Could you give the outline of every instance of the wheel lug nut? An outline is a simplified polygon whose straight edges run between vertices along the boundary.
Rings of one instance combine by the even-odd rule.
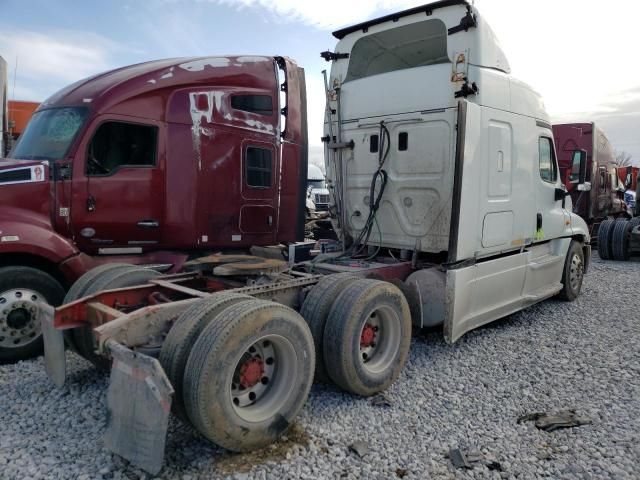
[[[374,328],[373,328],[375,332],[378,332],[379,331],[379,327],[378,326],[374,326]]]
[[[262,377],[261,382],[263,385],[267,385],[269,382],[269,381],[268,377]]]

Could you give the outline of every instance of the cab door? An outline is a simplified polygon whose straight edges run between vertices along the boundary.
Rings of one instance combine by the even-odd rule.
[[[532,232],[534,243],[544,242],[562,236],[565,230],[565,221],[569,219],[564,207],[565,202],[563,193],[564,188],[560,179],[553,139],[551,130],[543,126],[538,125],[537,146],[538,173],[534,170],[533,181],[536,198],[536,210],[535,227]]]
[[[74,160],[73,179],[73,190],[71,206],[71,222],[75,240],[82,250],[95,254],[134,254],[158,247],[161,239],[164,204],[164,180],[161,165],[160,124],[150,121],[138,122],[128,117],[111,116],[98,118],[91,127]]]
[[[609,213],[611,209],[611,184],[606,166],[598,166],[597,177],[597,212],[594,212],[594,216],[601,218],[602,217],[606,217]]]
[[[239,227],[242,234],[258,239],[264,242],[274,242],[277,223],[277,194],[278,190],[277,179],[277,172],[279,171],[278,152],[272,143],[247,138],[242,144],[241,154],[242,158],[242,205],[240,211]],[[287,221],[295,221],[294,218]]]
[[[531,181],[531,158],[525,157],[516,139],[519,119],[513,114],[498,113],[462,99],[458,108],[457,134],[452,215],[447,262],[444,329],[445,338],[450,344],[470,330],[519,310],[523,304],[523,293],[527,264],[527,254],[524,250],[525,244],[523,218],[530,214],[532,203],[525,195],[532,192]],[[517,176],[510,172],[518,172]]]

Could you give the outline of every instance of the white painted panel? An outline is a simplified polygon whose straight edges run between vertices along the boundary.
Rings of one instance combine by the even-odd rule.
[[[485,215],[483,224],[482,247],[488,247],[509,246],[513,233],[514,215],[512,211],[502,212],[492,213]]]
[[[509,201],[512,189],[512,128],[509,123],[490,120],[488,123],[488,133],[489,137],[488,146],[489,150],[488,155],[488,179],[489,183],[488,188],[488,197],[493,201]]]
[[[469,267],[452,270],[448,270],[446,283],[447,293],[446,315],[444,328],[446,340],[450,343],[455,341],[468,331],[512,313],[521,309],[523,305],[522,293],[527,265],[527,253],[522,253],[483,262]]]
[[[369,243],[395,248],[417,248],[422,251],[437,252],[446,251],[448,247],[452,204],[454,142],[455,138],[455,110],[449,109],[437,112],[394,115],[384,119],[391,139],[389,152],[383,167],[388,175],[388,180]],[[355,148],[343,153],[347,170],[347,193],[346,198],[348,226],[349,233],[355,238],[363,227],[369,212],[369,201],[371,181],[379,161],[379,153],[371,152],[371,136],[376,135],[380,138],[380,128],[377,122],[364,120],[344,124],[343,139],[347,141],[354,140]],[[399,149],[399,136],[402,132],[407,134],[408,148],[404,151]]]

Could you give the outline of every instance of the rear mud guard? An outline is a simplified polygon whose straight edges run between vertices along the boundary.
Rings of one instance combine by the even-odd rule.
[[[133,351],[110,339],[106,344],[113,358],[113,362],[107,396],[108,422],[105,438],[106,448],[128,460],[134,465],[154,475],[162,469],[168,422],[174,390],[158,360],[147,355]]]
[[[64,385],[66,377],[66,362],[65,351],[64,334],[62,330],[55,329],[53,324],[55,308],[47,304],[41,303],[39,304],[42,334],[43,332],[45,369],[46,373],[56,386],[61,387]]]

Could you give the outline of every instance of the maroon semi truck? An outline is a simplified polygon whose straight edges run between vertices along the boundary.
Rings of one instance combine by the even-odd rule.
[[[591,226],[597,225],[608,217],[616,217],[625,215],[626,211],[623,195],[624,187],[619,180],[617,174],[613,149],[604,132],[593,123],[553,124],[553,131],[561,178],[571,195],[574,212],[581,216]],[[580,165],[586,165],[586,180],[590,185],[590,190],[578,190],[577,186],[580,176]],[[586,162],[581,162],[582,156],[586,156]]]
[[[40,106],[9,157],[0,162],[0,361],[14,361],[38,354],[43,349],[36,305],[40,300],[56,306],[61,303],[69,286],[89,269],[105,263],[132,263],[170,272],[179,270],[189,257],[223,249],[241,251],[253,245],[265,245],[302,240],[304,233],[304,209],[306,193],[307,153],[304,71],[285,57],[207,57],[153,61],[110,71],[76,83],[53,95]]]

